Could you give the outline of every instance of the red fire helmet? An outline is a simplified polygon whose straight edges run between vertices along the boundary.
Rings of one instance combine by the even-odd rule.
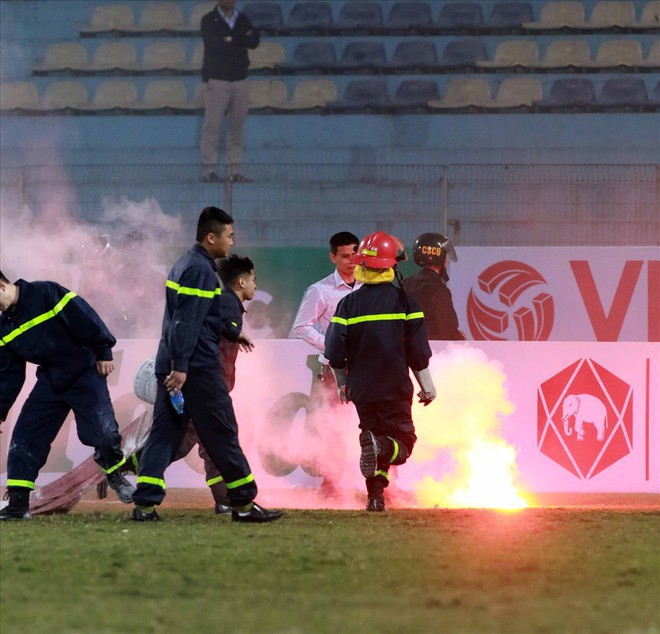
[[[397,239],[381,230],[364,237],[360,243],[357,252],[351,256],[350,260],[352,264],[360,265],[364,265],[371,268],[389,268],[394,266],[398,261],[397,257],[399,249],[397,243]]]

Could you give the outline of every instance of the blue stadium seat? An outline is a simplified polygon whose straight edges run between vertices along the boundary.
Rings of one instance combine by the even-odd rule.
[[[618,77],[607,80],[603,86],[599,100],[599,104],[607,110],[627,110],[640,111],[646,109],[650,104],[646,84],[644,80],[638,77],[625,76],[623,77]]]
[[[429,38],[421,40],[404,40],[398,43],[395,50],[391,61],[386,65],[389,70],[401,72],[426,73],[432,72],[438,67],[438,59],[436,47],[434,41]]]
[[[386,31],[405,34],[411,31],[423,33],[427,32],[433,26],[432,13],[429,5],[425,2],[413,1],[415,2],[396,2],[391,8],[385,26]]]
[[[564,78],[555,80],[551,86],[547,99],[534,102],[535,109],[539,111],[568,111],[591,110],[595,109],[596,103],[596,95],[593,83],[590,79],[578,78]]]
[[[344,4],[341,9],[335,25],[337,31],[346,31],[358,33],[370,33],[379,31],[382,27],[383,23],[383,13],[381,3],[371,0],[354,0]]]
[[[477,62],[488,59],[486,46],[483,40],[479,38],[466,38],[448,42],[444,50],[440,62],[441,66],[451,68],[472,68],[477,66]]]
[[[318,0],[311,2],[302,2],[295,4],[292,8],[286,23],[286,28],[290,31],[307,33],[311,32],[324,33],[332,30],[333,26],[332,12],[329,3]]]
[[[340,71],[359,72],[377,72],[379,68],[387,63],[384,44],[379,41],[360,41],[347,43],[343,51],[340,60],[335,69]]]
[[[440,99],[440,94],[438,84],[435,80],[404,80],[398,86],[394,97],[392,101],[392,111],[399,113],[421,113],[429,111],[428,101]]]
[[[250,20],[255,27],[264,33],[274,32],[278,32],[284,24],[283,15],[281,7],[277,2],[267,1],[251,2],[245,4],[241,9],[250,19]]]
[[[489,19],[487,23],[489,30],[510,31],[522,29],[522,24],[534,21],[534,15],[532,6],[530,2],[524,2],[515,1],[511,2],[497,2],[492,8]]]
[[[482,9],[480,4],[476,2],[450,2],[445,4],[442,8],[435,23],[437,27],[443,30],[458,31],[476,31],[480,30],[484,27],[484,23]]]
[[[380,79],[366,79],[350,81],[345,90],[343,99],[326,104],[326,108],[329,112],[340,113],[375,113],[387,111],[391,104],[387,87],[384,81]]]
[[[291,62],[283,64],[279,64],[275,67],[284,71],[296,73],[327,73],[337,65],[337,58],[334,45],[332,41],[324,41],[314,40],[311,41],[299,43],[294,50]]]
[[[660,106],[660,79],[656,84],[652,94],[652,98],[653,102]]]

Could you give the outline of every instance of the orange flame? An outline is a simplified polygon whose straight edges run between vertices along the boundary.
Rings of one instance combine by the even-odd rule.
[[[528,502],[518,492],[514,483],[517,475],[516,450],[502,438],[500,419],[512,413],[513,405],[509,402],[504,385],[506,378],[499,364],[489,360],[483,352],[466,344],[449,347],[448,351],[433,357],[431,370],[438,393],[437,401],[427,408],[418,408],[414,414],[419,440],[412,462],[424,464],[425,475],[413,485],[420,505],[426,507],[522,509],[528,506]],[[437,456],[442,449],[449,452],[454,469],[439,480],[433,475],[447,470],[447,465]]]

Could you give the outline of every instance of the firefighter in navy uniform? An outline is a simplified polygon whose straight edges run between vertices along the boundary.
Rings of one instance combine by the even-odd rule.
[[[414,275],[403,280],[402,285],[405,291],[419,302],[423,311],[427,333],[429,340],[465,340],[465,336],[459,329],[458,317],[454,308],[451,292],[447,285],[449,278],[447,272],[448,259],[456,263],[457,258],[453,245],[449,239],[438,233],[427,232],[418,236],[413,246],[413,261],[422,269]]]
[[[0,512],[0,520],[17,519],[30,519],[29,498],[40,470],[46,462],[51,445],[70,411],[74,411],[79,439],[84,445],[94,447],[94,458],[106,475],[108,483],[117,493],[121,502],[130,503],[134,488],[119,471],[126,461],[121,449],[121,437],[105,379],[114,369],[112,349],[116,341],[96,312],[78,295],[54,282],[42,281],[32,283],[20,280],[13,284],[0,272],[0,421],[4,421],[24,385],[26,362],[37,364],[37,380],[20,413],[13,431],[8,454],[7,492],[10,503]]]
[[[135,504],[131,519],[135,521],[156,521],[160,519],[154,507],[162,502],[165,496],[164,472],[176,455],[191,419],[201,442],[222,475],[227,487],[232,507],[232,520],[243,522],[268,522],[281,517],[282,511],[269,511],[254,502],[258,489],[247,460],[239,444],[238,428],[230,395],[222,375],[218,350],[224,323],[220,298],[221,293],[214,260],[226,256],[233,243],[233,218],[217,207],[206,207],[200,214],[195,245],[175,263],[166,280],[166,304],[161,337],[155,363],[157,386],[153,425],[140,458],[136,491],[133,497]],[[185,407],[183,414],[178,414],[170,400],[170,394],[183,393]],[[241,332],[236,341],[252,347],[252,341]]]
[[[385,511],[384,489],[389,483],[388,473],[390,465],[404,464],[411,455],[416,439],[412,415],[413,384],[409,376],[409,368],[413,371],[422,390],[417,395],[426,406],[435,398],[435,389],[428,368],[431,353],[426,334],[423,314],[417,302],[393,283],[396,263],[406,257],[398,239],[383,232],[377,232],[364,237],[352,259],[356,263],[355,276],[364,285],[340,301],[325,338],[325,354],[336,377],[339,395],[343,403],[353,400],[360,420],[360,471],[365,478],[368,497],[367,511]]]

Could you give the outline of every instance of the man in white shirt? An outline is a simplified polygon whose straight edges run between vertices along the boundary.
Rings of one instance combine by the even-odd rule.
[[[355,266],[348,260],[355,252],[360,240],[351,232],[343,231],[333,235],[329,240],[330,250],[329,256],[336,269],[331,274],[308,287],[301,302],[289,337],[300,338],[319,350],[318,367],[314,370],[306,427],[310,435],[319,438],[317,445],[318,456],[311,457],[308,464],[302,466],[307,473],[324,476],[321,491],[325,497],[331,498],[336,496],[339,481],[343,472],[346,446],[343,429],[336,428],[338,417],[330,410],[341,405],[337,394],[335,381],[324,354],[326,332],[339,302],[343,297],[362,285],[354,277]]]

